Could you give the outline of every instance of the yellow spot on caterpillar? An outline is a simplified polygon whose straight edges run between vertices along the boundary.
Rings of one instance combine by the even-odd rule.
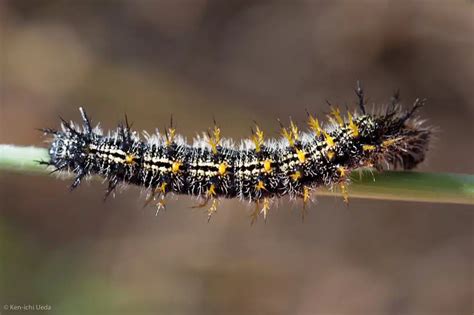
[[[299,133],[298,128],[294,123],[293,121],[290,121],[290,125],[289,129],[282,127],[282,135],[288,140],[290,147],[294,147],[296,141],[298,141],[299,137]]]
[[[272,172],[272,168],[271,165],[272,161],[268,159],[263,162],[264,170],[268,174]]]
[[[226,174],[228,166],[227,162],[223,162],[219,165],[218,170],[219,175],[224,176]]]
[[[216,126],[214,126],[213,135],[214,136],[210,137],[209,142],[210,145],[213,153],[216,154],[217,152],[217,147],[219,144],[221,139],[220,132],[221,134],[220,128],[219,128]]]
[[[310,129],[314,131],[318,137],[321,135],[322,130],[319,123],[318,119],[314,118],[310,113],[309,117],[308,124],[310,128]]]
[[[215,185],[213,184],[212,183],[207,192],[207,196],[209,197],[213,197],[216,196]]]
[[[288,140],[290,147],[293,147],[294,145],[294,141],[291,131],[289,131],[285,128],[282,128],[282,135]]]
[[[302,176],[301,172],[300,171],[296,171],[296,172],[290,175],[293,181],[295,181],[299,180]]]
[[[182,162],[180,161],[176,161],[172,163],[172,173],[175,174],[179,172],[180,170],[181,165],[182,167]]]
[[[297,156],[299,161],[301,162],[299,163],[304,163],[306,160],[305,152],[303,150],[297,149],[296,150]]]
[[[299,133],[298,128],[294,123],[293,121],[290,121],[290,127],[292,135],[295,141],[299,139]]]
[[[355,138],[359,136],[359,129],[356,123],[354,123],[353,118],[350,112],[348,112],[349,126],[350,129],[352,133],[352,136]]]
[[[132,164],[134,162],[135,156],[131,154],[127,154],[125,158],[125,163],[128,164]]]
[[[322,131],[323,134],[325,138],[327,146],[331,148],[332,147],[334,147],[335,143],[334,145],[334,140],[326,131]]]
[[[160,185],[159,191],[160,189],[160,192],[164,194],[166,191],[167,184],[168,183],[164,182]]]
[[[326,155],[328,159],[328,160],[332,160],[334,158],[335,154],[333,151],[328,151],[327,150]]]
[[[390,146],[394,144],[400,140],[400,138],[396,138],[392,139],[389,139],[382,142],[382,146],[385,147],[386,147]]]
[[[339,108],[335,107],[332,107],[331,110],[331,114],[334,118],[337,124],[342,127],[344,124],[344,122],[341,116]]]
[[[373,145],[368,145],[364,144],[362,147],[363,151],[373,151],[377,148]]]
[[[256,130],[251,139],[254,144],[255,144],[256,152],[260,152],[261,148],[261,147],[263,144],[264,139],[264,135],[263,131],[260,130],[258,126],[256,126]]]
[[[176,129],[171,127],[171,128],[168,129],[168,132],[166,132],[166,144],[167,146],[171,145],[174,141],[176,134]]]
[[[340,166],[337,170],[338,170],[339,174],[341,177],[345,177],[347,175],[346,173],[346,169],[344,167]]]
[[[265,186],[263,182],[264,181],[259,181],[255,186],[256,190],[258,191],[262,190],[266,190]]]

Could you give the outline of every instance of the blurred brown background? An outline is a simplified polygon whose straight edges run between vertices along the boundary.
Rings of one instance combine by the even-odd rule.
[[[272,137],[278,134],[277,116],[304,123],[306,107],[322,116],[327,110],[326,99],[343,106],[354,106],[353,86],[361,79],[372,103],[386,103],[394,90],[400,88],[405,105],[410,105],[416,97],[428,97],[428,104],[420,114],[440,130],[427,161],[419,168],[423,171],[473,173],[474,63],[474,5],[472,1],[223,1],[215,0],[61,1],[0,1],[1,89],[0,143],[45,146],[42,135],[33,128],[59,126],[58,115],[79,121],[78,106],[85,106],[93,120],[109,130],[127,113],[137,129],[150,131],[166,126],[172,113],[180,132],[189,138],[210,126],[214,116],[228,137],[241,138],[249,135],[253,119]],[[0,174],[0,304],[50,304],[52,314],[473,314],[473,210],[466,206],[362,200],[351,200],[348,208],[336,198],[319,198],[303,224],[299,215],[300,204],[283,200],[277,209],[272,209],[268,222],[249,226],[252,207],[236,201],[224,201],[209,225],[203,211],[189,208],[196,202],[186,196],[168,202],[168,210],[156,217],[152,208],[142,208],[139,189],[131,188],[103,204],[104,185],[98,181],[84,184],[75,193],[68,193],[69,182],[46,176]]]

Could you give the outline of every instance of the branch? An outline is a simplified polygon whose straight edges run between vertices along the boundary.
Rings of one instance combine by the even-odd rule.
[[[8,171],[24,173],[42,173],[47,174],[48,170],[44,165],[41,165],[37,162],[42,160],[49,161],[49,155],[47,149],[35,147],[22,147],[14,145],[0,144],[0,171]]]
[[[352,183],[349,187],[349,198],[361,198],[439,203],[474,204],[474,175],[439,173],[430,173],[389,171],[381,173],[374,173],[370,170],[354,171],[351,176]],[[27,174],[47,174],[48,170],[44,165],[38,165],[37,160],[49,160],[48,149],[33,147],[22,147],[11,145],[0,145],[0,171],[6,171]],[[340,192],[324,189],[317,189],[317,194],[325,196],[331,195],[340,196]]]

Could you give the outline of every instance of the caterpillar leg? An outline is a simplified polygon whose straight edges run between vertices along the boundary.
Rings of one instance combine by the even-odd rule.
[[[260,213],[262,213],[264,218],[264,221],[266,221],[269,209],[270,209],[270,200],[268,198],[264,198],[263,203],[262,209],[261,209]]]
[[[212,215],[216,212],[217,212],[218,200],[216,197],[215,186],[216,185],[212,184],[211,185],[207,192],[206,193],[206,197],[203,202],[197,205],[192,207],[193,208],[203,208],[207,206],[210,200],[211,201],[212,200],[211,206],[210,207],[207,211],[208,217],[208,222],[209,222]]]
[[[70,187],[70,191],[72,191],[77,188],[80,184],[83,178],[85,177],[86,173],[82,168],[77,174],[73,182]]]
[[[261,204],[259,199],[255,203],[255,210],[252,212],[251,217],[251,225],[253,225],[257,220],[259,215],[263,213],[264,221],[266,222],[268,214],[270,207],[270,199],[268,198],[263,198],[262,205],[262,207],[260,207]]]
[[[213,198],[212,201],[210,208],[208,210],[208,222],[209,222],[212,216],[215,212],[217,212],[218,199],[217,198]]]
[[[348,205],[349,201],[349,195],[347,190],[347,186],[346,182],[341,182],[339,185],[343,198],[345,204]]]
[[[161,209],[166,209],[165,197],[167,192],[166,189],[168,185],[165,181],[160,186],[154,187],[152,190],[148,195],[143,206],[143,208],[144,208],[150,204],[150,203],[158,198],[160,198],[160,199],[156,204],[156,211],[155,215],[159,215],[158,214]]]
[[[252,225],[257,221],[260,210],[260,207],[258,199],[255,203],[255,208],[253,212],[252,212],[250,216],[251,218],[251,225]]]
[[[201,208],[202,208],[206,207],[209,202],[210,198],[205,198],[207,199],[203,199],[205,200],[197,205],[191,207],[194,209]]]
[[[116,187],[118,183],[118,180],[115,178],[109,180],[108,187],[104,196],[104,201],[106,201],[109,196],[114,192]]]
[[[303,223],[307,212],[307,205],[310,201],[310,189],[308,186],[304,186],[303,189],[302,199],[303,201],[303,206],[301,212],[301,216]]]
[[[151,202],[152,201],[155,199],[159,192],[158,188],[154,188],[147,196],[144,203],[143,208],[147,207]]]
[[[156,211],[155,216],[157,216],[161,209],[166,210],[165,196],[163,195],[161,195],[159,200],[156,205]]]
[[[44,161],[38,161],[41,165],[54,166],[56,167],[51,171],[48,174],[50,175],[60,171],[63,170],[67,169],[68,164],[66,163],[61,164],[56,166],[57,165],[53,165],[55,164],[50,162]]]
[[[344,203],[347,205],[349,202],[349,196],[347,188],[348,182],[349,182],[348,177],[347,170],[343,167],[342,166],[338,168],[338,170],[340,177],[339,182],[339,186],[341,193],[343,197]]]
[[[208,219],[208,223],[215,212],[217,212],[218,200],[217,198],[214,198],[210,196],[208,196],[203,202],[197,205],[192,207],[194,209],[199,208],[203,208],[207,206],[212,199],[211,205],[207,211]]]

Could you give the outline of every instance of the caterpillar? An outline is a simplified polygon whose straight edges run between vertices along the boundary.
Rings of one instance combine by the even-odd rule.
[[[60,130],[47,128],[41,130],[52,137],[49,150],[50,160],[39,163],[54,167],[53,172],[66,171],[74,173],[71,191],[80,185],[82,180],[91,175],[101,176],[108,181],[105,198],[115,191],[118,185],[124,183],[144,187],[147,192],[147,203],[153,201],[157,202],[157,211],[165,206],[165,196],[170,193],[197,196],[201,201],[200,207],[208,206],[208,218],[215,212],[220,198],[237,198],[256,203],[253,219],[261,214],[266,219],[272,200],[288,195],[292,198],[301,198],[305,206],[311,199],[311,193],[320,186],[330,187],[339,186],[346,203],[348,199],[347,186],[349,182],[349,174],[355,169],[369,167],[379,169],[394,168],[411,169],[424,160],[431,134],[431,128],[422,126],[423,122],[413,114],[426,102],[418,98],[409,110],[402,110],[398,93],[392,99],[388,106],[377,114],[367,113],[363,89],[359,85],[355,90],[358,100],[358,109],[343,117],[338,107],[332,107],[325,126],[308,111],[308,130],[302,132],[292,120],[288,127],[281,126],[282,138],[265,140],[263,131],[256,125],[250,139],[241,140],[239,144],[221,137],[221,129],[214,122],[214,127],[190,144],[181,136],[177,134],[173,124],[161,135],[158,131],[152,135],[145,132],[141,135],[132,130],[127,118],[116,129],[105,134],[98,126],[94,127],[83,108],[79,108],[82,118],[81,125],[62,119]]]

